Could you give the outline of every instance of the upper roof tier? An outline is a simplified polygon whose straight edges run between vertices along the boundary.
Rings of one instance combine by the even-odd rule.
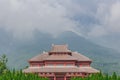
[[[83,61],[92,61],[92,60],[85,56],[77,52],[73,52],[69,50],[67,45],[52,45],[52,50],[48,52],[42,52],[44,53],[37,55],[39,56],[36,56],[29,60],[30,61],[39,61],[52,60],[70,60]],[[51,54],[54,53],[56,54]]]
[[[64,44],[66,45],[56,45],[52,44],[52,50],[51,48],[50,52],[72,52],[68,49],[68,45]]]

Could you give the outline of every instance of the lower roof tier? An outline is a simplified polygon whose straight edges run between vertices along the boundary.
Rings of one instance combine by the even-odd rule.
[[[98,73],[99,71],[91,67],[30,67],[28,68],[23,70],[23,72],[28,73],[39,73],[43,72],[41,73],[46,72],[55,72],[53,73],[57,72],[55,73],[60,72],[77,72],[90,73]]]

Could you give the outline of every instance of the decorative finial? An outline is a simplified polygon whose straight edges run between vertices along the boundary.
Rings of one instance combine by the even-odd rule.
[[[66,45],[67,48],[68,46],[68,44],[64,44]]]
[[[44,50],[43,53],[46,53]]]
[[[52,44],[52,48],[54,45],[55,44]]]

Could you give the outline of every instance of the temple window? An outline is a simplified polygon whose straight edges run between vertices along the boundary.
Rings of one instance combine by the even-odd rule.
[[[46,66],[54,66],[54,64],[46,64]]]
[[[66,66],[73,66],[73,64],[66,64]]]
[[[56,64],[56,66],[64,66],[64,64]]]
[[[90,66],[87,64],[82,64],[82,66]]]

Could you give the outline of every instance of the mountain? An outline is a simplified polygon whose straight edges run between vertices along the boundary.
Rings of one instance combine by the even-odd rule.
[[[99,38],[97,37],[93,39],[90,40],[93,41],[94,41],[94,43],[107,47],[109,47],[119,51],[120,53],[120,35],[117,35],[113,34],[115,35],[104,36]]]
[[[44,34],[39,32],[35,32],[34,37],[32,40],[26,41],[18,41],[11,37],[7,38],[9,36],[6,36],[6,41],[2,40],[4,41],[4,45],[3,43],[0,43],[0,52],[1,50],[0,54],[2,54],[1,52],[5,52],[8,57],[9,60],[8,65],[10,68],[14,68],[19,69],[24,68],[28,65],[27,61],[34,56],[38,55],[39,54],[43,52],[41,51],[49,51],[51,47],[51,44],[68,44],[70,50],[71,49],[73,51],[77,51],[82,54],[87,56],[93,60],[93,62],[92,66],[94,66],[96,68],[101,70],[105,73],[110,73],[115,71],[116,72],[120,73],[119,66],[120,68],[120,62],[119,64],[120,58],[120,53],[117,51],[110,48],[107,48],[96,44],[92,42],[88,39],[85,38],[78,35],[73,32],[67,31],[69,32],[65,32],[56,37],[55,38],[48,34]]]

